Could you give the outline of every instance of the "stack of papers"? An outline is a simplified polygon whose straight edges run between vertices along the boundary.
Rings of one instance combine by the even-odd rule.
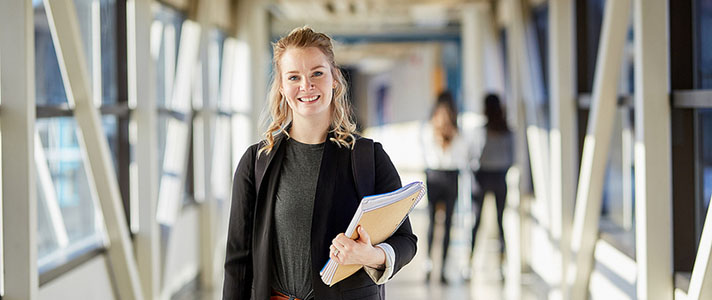
[[[348,227],[344,234],[354,240],[358,238],[358,233],[355,231],[358,225],[361,225],[371,237],[371,242],[375,245],[384,241],[394,233],[405,220],[408,215],[425,194],[425,187],[422,182],[416,181],[392,192],[364,197],[356,211]],[[330,259],[320,272],[322,280],[325,284],[331,286],[356,272],[362,268],[362,265],[340,265],[335,261]]]

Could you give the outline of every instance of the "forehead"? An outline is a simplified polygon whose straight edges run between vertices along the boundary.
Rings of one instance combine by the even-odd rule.
[[[282,72],[299,71],[310,70],[319,66],[328,67],[329,63],[326,56],[322,51],[315,47],[310,47],[306,48],[288,48],[283,54],[279,62],[280,68]]]

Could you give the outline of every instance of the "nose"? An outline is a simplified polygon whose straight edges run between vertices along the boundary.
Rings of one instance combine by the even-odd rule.
[[[312,88],[313,88],[313,84],[309,78],[307,77],[305,77],[302,81],[301,85],[301,89],[304,90],[308,90]]]

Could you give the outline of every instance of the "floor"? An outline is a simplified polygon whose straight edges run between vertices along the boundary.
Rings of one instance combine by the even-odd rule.
[[[472,269],[468,268],[470,240],[470,230],[462,215],[456,215],[451,234],[451,241],[445,275],[448,284],[440,284],[439,276],[442,265],[440,260],[442,248],[440,243],[444,230],[443,226],[436,226],[433,253],[433,271],[430,281],[425,282],[425,273],[427,257],[427,229],[429,221],[425,210],[417,210],[412,213],[411,218],[414,230],[419,237],[418,246],[418,253],[410,264],[403,268],[387,285],[387,299],[510,299],[546,299],[548,291],[544,288],[545,284],[537,276],[529,274],[521,274],[521,288],[512,287],[506,276],[506,260],[501,261],[504,266],[500,266],[500,259],[496,227],[495,208],[485,205],[482,221],[475,250]],[[440,219],[444,219],[444,215],[435,217],[439,225],[443,223]]]

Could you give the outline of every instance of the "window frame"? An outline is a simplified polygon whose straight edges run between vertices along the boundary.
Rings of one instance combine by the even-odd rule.
[[[117,95],[112,104],[102,104],[99,108],[101,117],[106,116],[114,116],[116,120],[116,154],[110,153],[117,163],[115,167],[126,218],[130,223],[129,178],[130,146],[128,132],[130,118],[132,111],[128,105],[127,71],[126,12],[126,0],[115,0],[114,18],[116,43],[116,81]],[[70,259],[49,268],[38,273],[40,287],[46,284],[99,255],[106,253],[106,248],[100,243],[94,243],[73,254]],[[36,105],[36,120],[49,119],[60,117],[74,117],[74,112],[68,103],[57,105]]]

